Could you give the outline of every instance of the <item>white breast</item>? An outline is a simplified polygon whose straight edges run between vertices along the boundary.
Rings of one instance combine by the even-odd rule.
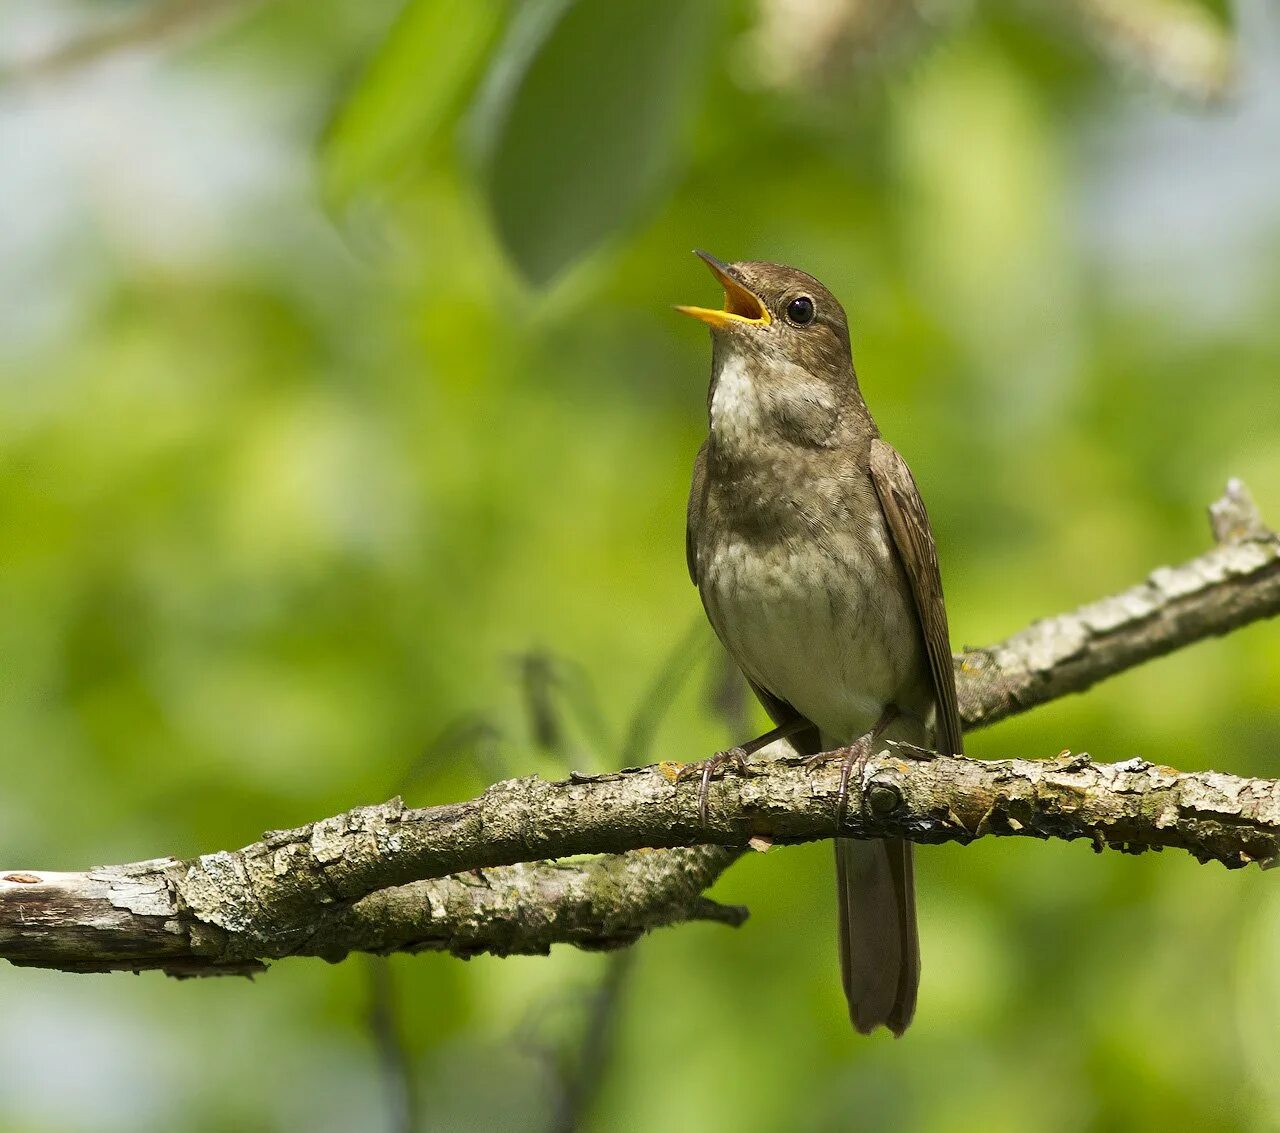
[[[820,541],[776,542],[765,549],[732,536],[725,539],[704,560],[703,596],[713,624],[740,667],[758,684],[792,705],[830,737],[846,743],[868,732],[888,704],[897,700],[921,669],[914,610],[906,608],[910,598],[883,584],[890,552],[884,539],[855,539],[852,533],[836,533]]]

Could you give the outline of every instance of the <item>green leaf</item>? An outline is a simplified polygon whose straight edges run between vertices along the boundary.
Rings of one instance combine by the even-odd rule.
[[[705,0],[528,0],[514,19],[494,58],[470,120],[470,139],[497,232],[519,269],[533,282],[543,283],[635,218],[651,202],[673,166],[682,117],[696,89],[720,6]]]
[[[321,139],[320,152],[323,195],[328,208],[340,210],[361,192],[394,175],[425,152],[434,139],[454,121],[477,77],[500,27],[505,8],[503,0],[409,0],[347,98],[338,108]]]

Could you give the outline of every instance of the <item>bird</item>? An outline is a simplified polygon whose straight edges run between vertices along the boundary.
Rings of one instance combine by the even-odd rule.
[[[784,735],[798,752],[811,757],[845,747],[838,829],[849,776],[880,739],[896,739],[957,756],[964,753],[947,619],[934,537],[918,487],[903,457],[880,435],[859,388],[845,310],[825,285],[797,268],[766,262],[726,262],[698,251],[724,290],[723,308],[676,307],[711,327],[712,364],[707,403],[708,434],[695,459],[687,513],[686,554],[690,574],[712,627],[775,724],[766,734],[706,761],[703,770],[702,814],[710,775],[727,761],[737,761]],[[920,972],[912,843],[900,839],[862,840],[835,838],[840,968],[851,1023],[863,1035],[883,1026],[900,1038],[915,1014]]]

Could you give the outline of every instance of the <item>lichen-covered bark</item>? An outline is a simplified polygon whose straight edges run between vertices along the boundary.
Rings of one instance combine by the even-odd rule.
[[[500,867],[380,891],[363,899],[312,943],[313,950],[329,959],[338,959],[348,951],[445,951],[464,957],[484,952],[500,955],[546,953],[551,943],[569,943],[588,950],[609,950],[629,945],[650,929],[692,920],[705,920],[738,926],[748,915],[742,906],[725,906],[701,894],[738,855],[734,850],[712,846],[699,846],[665,852],[649,851],[599,857],[584,867],[542,862]]]
[[[184,861],[165,859],[67,874],[0,870],[0,956],[17,963],[80,971],[161,968],[174,974],[240,973],[289,954],[338,958],[350,951],[542,952],[558,941],[594,948],[623,946],[651,927],[699,918],[738,924],[746,913],[709,902],[700,894],[744,847],[832,837],[840,759],[813,765],[785,758],[756,765],[749,775],[727,774],[712,785],[708,823],[698,821],[697,782],[671,763],[554,783],[532,778],[500,782],[469,802],[425,809],[406,808],[399,799],[347,812],[298,829],[268,833],[258,844]],[[967,841],[987,835],[1075,838],[1129,851],[1173,846],[1232,867],[1280,855],[1280,783],[1210,773],[1186,774],[1144,763],[1094,764],[1086,757],[996,762],[947,758],[894,745],[870,759],[854,781],[842,834],[854,837],[896,835],[920,842]],[[1262,525],[1243,487],[1234,483],[1211,511],[1218,547],[1181,567],[1158,569],[1138,588],[1034,625],[997,646],[968,652],[958,661],[960,707],[968,728],[983,726],[1195,641],[1280,612],[1280,544]],[[607,854],[587,863],[557,864],[542,859]]]
[[[747,918],[745,909],[708,900],[701,894],[737,856],[736,850],[700,845],[679,851],[607,855],[580,864],[537,862],[484,869],[377,891],[353,903],[336,903],[313,911],[289,933],[230,932],[196,915],[186,903],[188,873],[182,863],[167,858],[76,873],[13,871],[0,875],[0,955],[17,965],[55,968],[70,972],[161,969],[173,975],[253,974],[269,960],[297,954],[339,961],[349,952],[444,951],[465,957],[485,951],[501,955],[546,953],[555,942],[596,950],[625,946],[653,928],[699,919],[738,926]],[[208,886],[208,877],[196,873],[195,890]]]

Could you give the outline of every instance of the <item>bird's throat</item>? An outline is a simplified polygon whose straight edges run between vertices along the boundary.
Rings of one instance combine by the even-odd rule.
[[[775,461],[779,449],[800,452],[831,449],[841,441],[841,400],[832,387],[791,362],[775,360],[745,352],[726,353],[716,358],[710,397],[710,434],[712,451],[722,460],[736,465]]]
[[[742,355],[732,354],[724,358],[717,370],[712,386],[710,402],[710,432],[714,445],[727,455],[737,458],[746,455],[762,442],[763,418],[760,390],[750,361]]]

